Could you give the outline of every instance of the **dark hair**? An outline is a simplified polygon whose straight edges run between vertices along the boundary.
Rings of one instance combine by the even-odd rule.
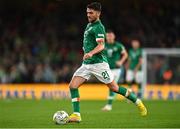
[[[94,2],[89,4],[88,3],[87,8],[92,9],[96,11],[100,11],[101,13],[101,3],[97,2]]]
[[[114,33],[114,31],[110,29],[109,29],[105,32],[108,33]]]

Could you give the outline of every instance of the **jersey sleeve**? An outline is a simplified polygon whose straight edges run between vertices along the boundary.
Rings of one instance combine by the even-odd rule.
[[[119,51],[122,53],[126,50],[123,44],[121,42],[119,45]]]
[[[97,43],[100,43],[105,42],[105,31],[103,27],[96,27],[94,31],[95,35],[95,39]]]

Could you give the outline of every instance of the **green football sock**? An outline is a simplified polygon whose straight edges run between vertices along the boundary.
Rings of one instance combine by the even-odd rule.
[[[108,105],[112,105],[112,104],[115,94],[116,93],[110,90],[109,91],[108,104]]]
[[[140,83],[136,85],[138,85],[138,91],[137,95],[140,99],[142,96],[142,88],[141,90],[142,87]]]
[[[137,96],[132,92],[130,92],[125,88],[121,86],[120,85],[118,93],[122,95],[133,102],[134,104],[136,102],[137,98]]]
[[[136,102],[137,98],[137,97],[132,91],[127,98],[133,102],[134,104]]]
[[[80,112],[80,104],[79,106],[80,100],[79,93],[78,89],[74,89],[70,88],[70,92],[72,101],[73,109],[74,112]]]

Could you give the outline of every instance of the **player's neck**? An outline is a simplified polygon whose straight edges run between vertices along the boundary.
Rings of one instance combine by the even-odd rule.
[[[114,43],[110,42],[106,42],[110,45],[114,45]]]
[[[98,17],[95,21],[96,22],[100,20]]]
[[[136,51],[140,48],[134,48],[133,47],[134,51]]]
[[[90,23],[93,23],[91,24],[95,23],[101,19],[98,18]]]

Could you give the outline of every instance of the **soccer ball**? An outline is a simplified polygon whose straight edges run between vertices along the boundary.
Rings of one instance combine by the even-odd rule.
[[[57,111],[53,116],[53,121],[57,124],[66,124],[68,121],[68,117],[69,117],[68,113],[67,113],[64,111]]]

